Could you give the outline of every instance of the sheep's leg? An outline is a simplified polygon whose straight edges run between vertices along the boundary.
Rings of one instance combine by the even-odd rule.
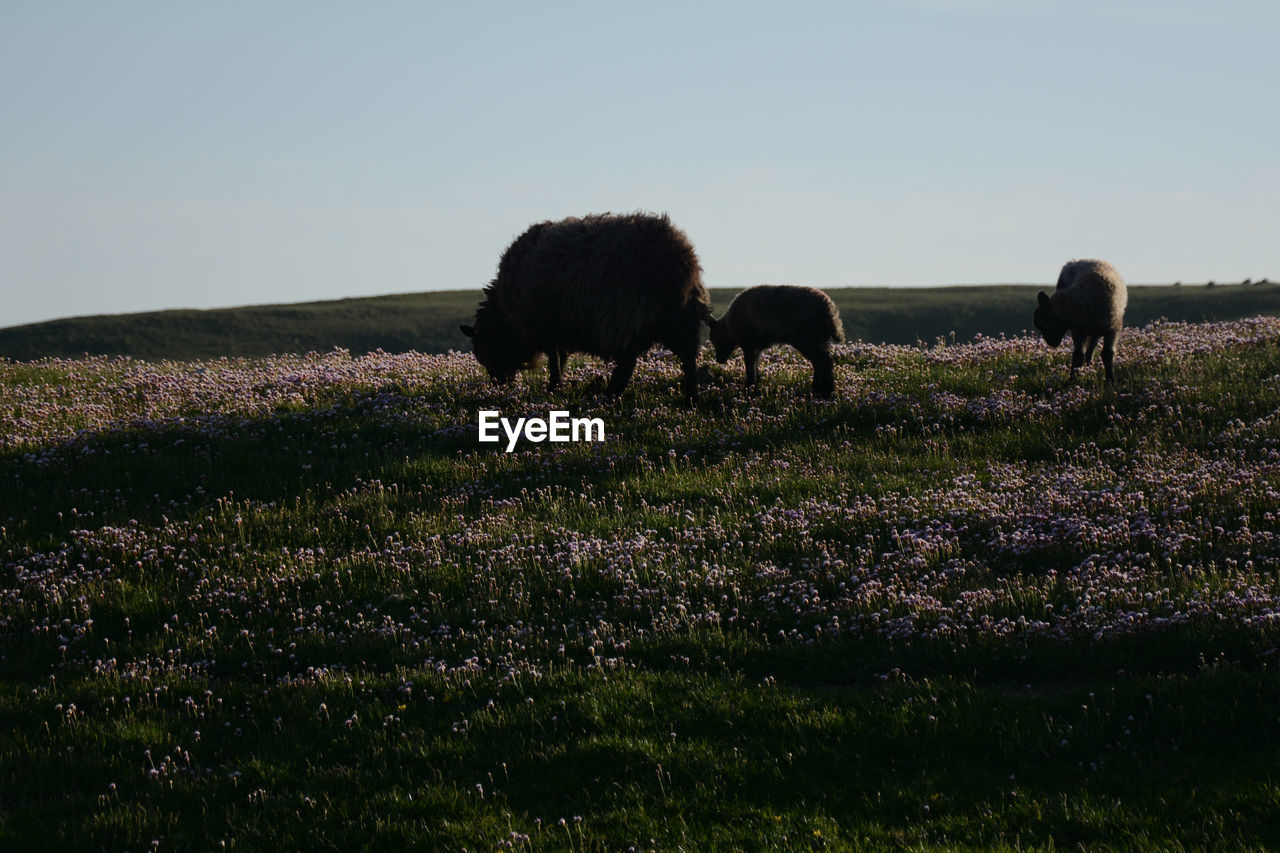
[[[1101,356],[1105,371],[1105,381],[1109,384],[1114,384],[1114,374],[1113,367],[1114,353],[1116,338],[1115,334],[1106,334],[1103,339],[1103,346]]]
[[[1088,365],[1092,364],[1092,359],[1095,348],[1098,342],[1098,336],[1091,336],[1086,339],[1086,343],[1084,353],[1084,364]]]
[[[690,403],[696,402],[698,396],[697,387],[697,355],[700,348],[696,325],[690,335],[680,340],[667,343],[680,360],[682,367],[682,387],[686,401]]]
[[[682,387],[686,401],[690,403],[696,402],[698,398],[697,379],[697,366],[696,349],[694,351],[680,355],[682,367]]]
[[[803,355],[810,361],[813,367],[813,375],[812,390],[815,395],[821,398],[830,398],[834,390],[835,381],[834,374],[834,362],[829,352],[825,349],[818,349],[810,351],[801,351]]]
[[[1085,340],[1083,337],[1077,338],[1073,337],[1073,348],[1071,378],[1075,378],[1079,369],[1084,364],[1084,348]]]
[[[743,351],[744,362],[746,371],[746,377],[745,384],[748,386],[753,386],[757,384],[758,378],[758,362],[761,352],[760,350],[744,346]]]
[[[697,356],[701,348],[701,315],[696,311],[686,314],[683,331],[670,337],[666,342],[669,347],[681,361],[682,369],[682,387],[686,401],[690,403],[696,402],[698,396],[697,387]]]
[[[607,387],[606,393],[612,396],[620,396],[630,380],[636,366],[638,356],[634,354],[619,356]]]
[[[549,379],[547,389],[549,391],[554,391],[560,387],[563,369],[566,358],[564,351],[557,349],[552,349],[548,354],[548,359]]]

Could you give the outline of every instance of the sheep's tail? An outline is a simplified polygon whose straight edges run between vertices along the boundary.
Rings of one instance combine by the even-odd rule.
[[[834,323],[831,338],[834,343],[844,343],[846,340],[841,319],[838,314],[833,317]]]

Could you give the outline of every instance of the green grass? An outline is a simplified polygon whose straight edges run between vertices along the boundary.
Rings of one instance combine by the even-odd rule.
[[[563,395],[547,396],[536,373],[499,390],[463,356],[432,362],[342,356],[184,365],[111,360],[0,365],[0,416],[31,431],[0,446],[0,732],[0,849],[86,850],[629,849],[1273,849],[1280,845],[1280,634],[1263,612],[1279,594],[1280,335],[1156,327],[1125,339],[1116,388],[1066,376],[1066,354],[1033,342],[967,347],[842,349],[834,401],[808,399],[806,366],[785,353],[767,355],[762,389],[742,390],[740,361],[713,375],[695,409],[681,405],[674,363],[647,360],[620,402],[595,398],[596,362],[574,359]],[[561,407],[606,418],[606,444],[494,450],[468,432],[480,407],[520,414]],[[977,617],[1043,619],[1047,606],[1079,615],[1081,628],[1064,636],[985,630]],[[921,596],[947,604],[974,595],[975,619],[928,636],[944,614]],[[1188,619],[1125,629],[1127,611],[1164,615],[1163,601]],[[917,621],[899,637],[873,626],[905,616]],[[1022,552],[999,543],[1018,533],[1035,542]]]
[[[457,328],[473,317],[480,291],[442,291],[305,303],[208,310],[182,310],[69,318],[0,329],[0,357],[23,361],[46,357],[79,357],[83,355],[125,355],[148,360],[187,360],[345,349],[357,354],[383,349],[387,352],[469,350],[470,343]],[[919,288],[835,288],[827,291],[839,308],[849,340],[910,345],[951,337],[964,342],[976,335],[1014,335],[1030,328],[1037,285],[980,285]],[[1280,313],[1280,288],[1272,284],[1210,287],[1189,285],[1131,287],[1127,323],[1138,327],[1159,318],[1195,322]],[[717,314],[723,311],[740,288],[715,288],[710,291]]]

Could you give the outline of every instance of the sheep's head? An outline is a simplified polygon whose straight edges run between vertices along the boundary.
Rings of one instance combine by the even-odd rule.
[[[737,348],[737,343],[724,322],[711,319],[710,324],[710,338],[715,350],[715,356],[718,363],[723,364],[727,362]]]
[[[1069,330],[1069,325],[1059,316],[1053,310],[1050,298],[1043,290],[1038,293],[1038,303],[1034,315],[1034,325],[1042,334],[1047,344],[1051,347],[1057,347]]]
[[[474,355],[477,361],[488,373],[494,382],[503,383],[509,382],[519,370],[533,365],[538,354],[520,341],[519,336],[513,334],[499,315],[486,302],[482,302],[477,310],[473,326],[461,325],[460,330],[472,340]]]

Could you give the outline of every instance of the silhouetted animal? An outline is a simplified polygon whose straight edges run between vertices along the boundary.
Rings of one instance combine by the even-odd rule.
[[[664,344],[681,359],[685,398],[696,399],[696,357],[700,344],[701,324],[711,320],[710,301],[701,281],[701,267],[690,240],[663,215],[638,213],[622,215],[602,214],[534,224],[512,242],[500,259],[497,276],[485,289],[473,325],[460,327],[473,341],[475,357],[495,381],[508,382],[518,370],[533,365],[541,354],[548,356],[549,391],[559,387],[565,359],[571,351],[592,354],[616,362],[607,389],[610,394],[619,395],[629,382],[638,358],[655,344]]]
[[[761,285],[744,290],[734,300],[721,318],[712,322],[710,335],[718,362],[725,363],[740,346],[743,351],[747,385],[755,385],[758,379],[758,359],[763,350],[775,344],[787,344],[799,351],[813,366],[813,394],[826,399],[834,392],[834,365],[829,345],[844,341],[842,324],[836,307],[825,293],[814,288],[793,286]]]
[[[1056,347],[1069,330],[1073,340],[1072,377],[1082,365],[1091,363],[1093,352],[1099,339],[1103,340],[1102,359],[1108,384],[1114,381],[1113,363],[1115,347],[1121,333],[1127,300],[1127,288],[1120,274],[1108,262],[1091,259],[1080,259],[1067,262],[1061,270],[1056,289],[1051,296],[1040,290],[1033,322],[1051,347]]]

